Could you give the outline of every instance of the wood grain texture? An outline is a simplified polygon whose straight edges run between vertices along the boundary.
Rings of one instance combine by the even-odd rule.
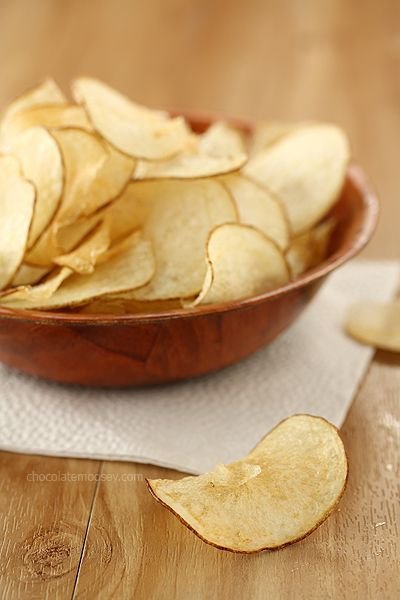
[[[354,154],[376,185],[382,199],[382,215],[378,230],[366,256],[399,258],[400,180],[398,176],[398,147],[400,136],[400,4],[395,0],[303,0],[201,0],[4,0],[0,4],[0,36],[1,68],[0,104],[49,73],[65,86],[71,77],[83,73],[101,77],[143,102],[156,106],[226,112],[254,118],[330,119],[344,126],[351,137]],[[338,512],[310,537],[294,547],[260,556],[236,557],[206,546],[146,494],[142,480],[122,481],[118,475],[169,476],[166,470],[149,466],[103,463],[103,473],[117,478],[100,482],[98,488],[91,482],[51,484],[24,483],[36,460],[41,472],[52,472],[56,460],[59,470],[74,472],[96,470],[94,463],[3,454],[1,458],[1,526],[2,530],[0,594],[6,598],[101,598],[182,600],[188,598],[347,598],[396,599],[400,593],[398,566],[400,558],[399,540],[400,370],[399,359],[382,354],[375,360],[342,429],[351,466],[349,487]],[[21,583],[25,541],[37,527],[54,532],[59,521],[78,524],[73,550],[57,577]],[[88,536],[74,589],[79,562],[77,547],[83,550],[84,530],[89,522]],[[39,558],[46,543],[36,536]],[[50,561],[50,571],[57,568],[57,543],[54,564]]]
[[[81,461],[74,459],[46,458],[35,456],[21,456],[17,458],[11,453],[1,452],[0,457],[0,529],[1,533],[0,550],[0,598],[40,599],[45,598],[70,598],[73,592],[94,494],[99,463],[94,461]]]

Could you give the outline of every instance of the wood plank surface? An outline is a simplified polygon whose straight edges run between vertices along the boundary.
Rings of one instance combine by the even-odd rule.
[[[37,599],[70,598],[73,592],[97,482],[96,477],[100,466],[99,462],[34,456],[17,456],[11,453],[0,452],[0,598]]]
[[[371,257],[399,258],[400,182],[397,163],[400,134],[400,3],[394,0],[184,0],[0,0],[0,105],[47,75],[52,75],[65,89],[70,78],[83,73],[98,76],[148,105],[222,112],[256,118],[328,119],[343,125],[350,135],[354,153],[374,182],[382,198],[382,214],[377,233],[365,254]],[[153,501],[145,489],[144,477],[181,475],[145,465],[25,456],[0,452],[0,597],[5,598],[112,598],[125,599],[248,598],[374,598],[393,599],[400,596],[399,564],[400,448],[400,359],[383,353],[375,359],[344,424],[343,433],[351,467],[349,487],[337,513],[308,539],[282,551],[250,557],[235,556],[206,546]],[[31,473],[59,473],[57,481],[28,481]]]

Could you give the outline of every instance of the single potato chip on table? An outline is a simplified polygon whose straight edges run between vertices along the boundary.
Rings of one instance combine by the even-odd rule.
[[[352,306],[348,313],[345,326],[347,333],[360,342],[381,349],[396,352],[400,352],[400,301],[398,300],[388,303],[366,302],[360,302]]]
[[[305,415],[296,415],[281,422],[243,459],[227,465],[220,464],[212,471],[203,475],[186,477],[178,480],[156,479],[147,481],[150,492],[162,504],[174,513],[184,524],[204,541],[221,549],[243,553],[251,553],[279,548],[303,539],[318,527],[334,510],[344,492],[348,473],[348,464],[343,444],[336,428],[322,418]]]

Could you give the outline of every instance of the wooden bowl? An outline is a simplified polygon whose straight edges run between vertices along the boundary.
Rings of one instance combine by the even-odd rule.
[[[319,265],[285,286],[249,299],[187,310],[179,309],[157,314],[99,315],[17,310],[0,307],[0,361],[30,374],[55,381],[85,385],[114,387],[156,384],[191,378],[220,369],[237,362],[273,340],[292,323],[310,301],[328,274],[358,253],[370,239],[376,223],[378,211],[378,200],[368,185],[360,168],[353,164],[349,169],[341,196],[332,211],[338,222],[330,246],[327,258]],[[213,119],[188,116],[196,132],[204,130]],[[245,130],[251,129],[251,124],[240,122],[240,126]]]

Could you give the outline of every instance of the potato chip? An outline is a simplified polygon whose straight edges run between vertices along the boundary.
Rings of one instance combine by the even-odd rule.
[[[101,222],[103,216],[95,214],[90,217],[76,222],[59,230],[56,237],[53,232],[52,228],[48,228],[42,235],[32,249],[28,251],[24,258],[27,265],[46,268],[54,265],[54,259],[75,249],[80,242]]]
[[[137,232],[121,243],[121,251],[117,253],[108,261],[98,265],[93,273],[86,275],[75,274],[68,277],[66,281],[48,298],[39,297],[33,286],[30,291],[29,298],[21,299],[6,297],[0,298],[0,303],[8,307],[23,309],[53,309],[74,306],[86,303],[90,300],[105,295],[134,289],[146,284],[154,274],[155,266],[151,243],[142,236],[141,232]],[[71,271],[65,266],[62,270]]]
[[[37,283],[48,274],[52,267],[37,267],[22,263],[15,274],[11,282],[10,287],[14,288],[17,287],[36,284]]]
[[[36,126],[42,126],[48,128],[61,128],[70,127],[83,129],[89,131],[93,131],[93,128],[84,109],[80,106],[66,104],[56,105],[37,106],[17,113],[13,118],[13,135],[17,134],[26,129]]]
[[[347,333],[360,342],[377,348],[394,352],[400,352],[400,302],[399,300],[388,303],[366,302],[360,302],[352,306],[347,316],[346,325],[346,329]]]
[[[62,104],[66,102],[66,98],[56,84],[52,79],[46,79],[42,83],[15,99],[7,108],[2,118],[0,126],[0,146],[4,149],[8,150],[7,145],[10,139],[15,134],[14,125],[14,117],[21,112],[38,106]]]
[[[5,291],[0,294],[0,302],[9,305],[20,302],[33,304],[47,301],[56,291],[66,279],[72,275],[72,270],[68,268],[63,268],[54,272],[44,281],[36,285],[25,285]]]
[[[324,221],[313,228],[298,236],[293,239],[286,253],[286,258],[288,262],[292,278],[296,278],[303,273],[322,262],[326,256],[332,233],[337,223],[333,217]]]
[[[51,132],[60,147],[65,167],[65,182],[62,202],[53,224],[53,230],[57,232],[61,228],[72,223],[81,217],[88,216],[92,214],[117,196],[130,179],[134,168],[134,160],[122,154],[91,133],[78,129],[71,128]]]
[[[34,183],[37,191],[35,209],[28,240],[28,248],[31,248],[51,221],[59,205],[63,188],[64,172],[60,151],[56,142],[47,130],[42,127],[33,127],[23,132],[11,140],[10,149],[13,155],[17,157],[21,165],[24,176]]]
[[[237,220],[234,204],[227,191],[219,182],[205,179],[187,181],[171,180],[162,180],[131,183],[121,196],[108,211],[108,216],[112,240],[117,239],[138,227],[142,227],[144,235],[152,241],[156,263],[156,273],[149,284],[134,293],[136,300],[163,300],[196,295],[201,288],[206,271],[205,248],[208,235],[212,228],[221,223]]]
[[[23,259],[28,239],[30,227],[32,220],[35,202],[35,189],[32,183],[23,178],[20,165],[17,159],[11,156],[0,156],[0,285],[0,290],[6,287],[13,278]]]
[[[212,126],[202,135],[194,136],[184,152],[168,160],[160,161],[138,161],[134,174],[134,179],[148,179],[169,178],[186,179],[210,177],[236,171],[245,164],[247,157],[242,139],[237,131],[221,122]]]
[[[336,201],[344,183],[349,157],[349,149],[347,140],[341,129],[332,125],[315,125],[297,130],[250,159],[243,171],[251,178],[265,186],[281,200],[286,208],[292,230],[295,235],[300,234],[317,223],[330,209]]]
[[[205,155],[217,157],[236,157],[240,155],[245,155],[246,151],[242,135],[240,131],[227,123],[222,121],[217,121],[208,128],[202,135],[198,136],[198,142],[199,152]]]
[[[182,117],[170,118],[166,114],[159,111],[153,111],[132,102],[121,94],[108,86],[94,79],[81,78],[74,81],[72,88],[74,98],[78,103],[83,104],[95,129],[109,142],[119,150],[135,158],[141,158],[153,160],[164,159],[172,156],[184,149],[191,134],[185,121]]]
[[[238,210],[239,216],[239,220],[241,223],[255,226],[269,237],[282,249],[288,248],[290,237],[288,219],[282,206],[277,199],[272,196],[268,191],[243,175],[238,173],[225,176],[221,180],[227,187],[232,195]]]
[[[110,233],[108,223],[102,222],[89,234],[88,238],[84,241],[73,251],[67,254],[55,258],[53,262],[60,266],[65,266],[77,273],[84,274],[89,274],[93,272],[96,264],[105,257],[110,245]]]
[[[260,231],[251,226],[233,223],[217,226],[210,235],[207,246],[207,255],[208,267],[201,292],[194,302],[183,304],[188,307],[200,304],[220,303],[254,296],[285,284],[289,279],[288,267],[282,252],[275,243]]]
[[[303,128],[310,125],[310,123],[302,122],[298,123],[277,121],[264,121],[256,123],[251,139],[250,150],[249,152],[251,156],[258,154],[280,140],[287,135],[292,133],[300,128]]]
[[[235,552],[250,553],[279,548],[303,539],[318,527],[333,512],[345,490],[348,472],[348,464],[343,444],[336,428],[322,418],[308,415],[294,415],[280,423],[262,439],[256,447],[243,459],[227,465],[220,464],[211,472],[198,476],[190,476],[177,480],[159,479],[147,480],[148,487],[153,496],[173,513],[179,520],[204,541],[218,548]]]

